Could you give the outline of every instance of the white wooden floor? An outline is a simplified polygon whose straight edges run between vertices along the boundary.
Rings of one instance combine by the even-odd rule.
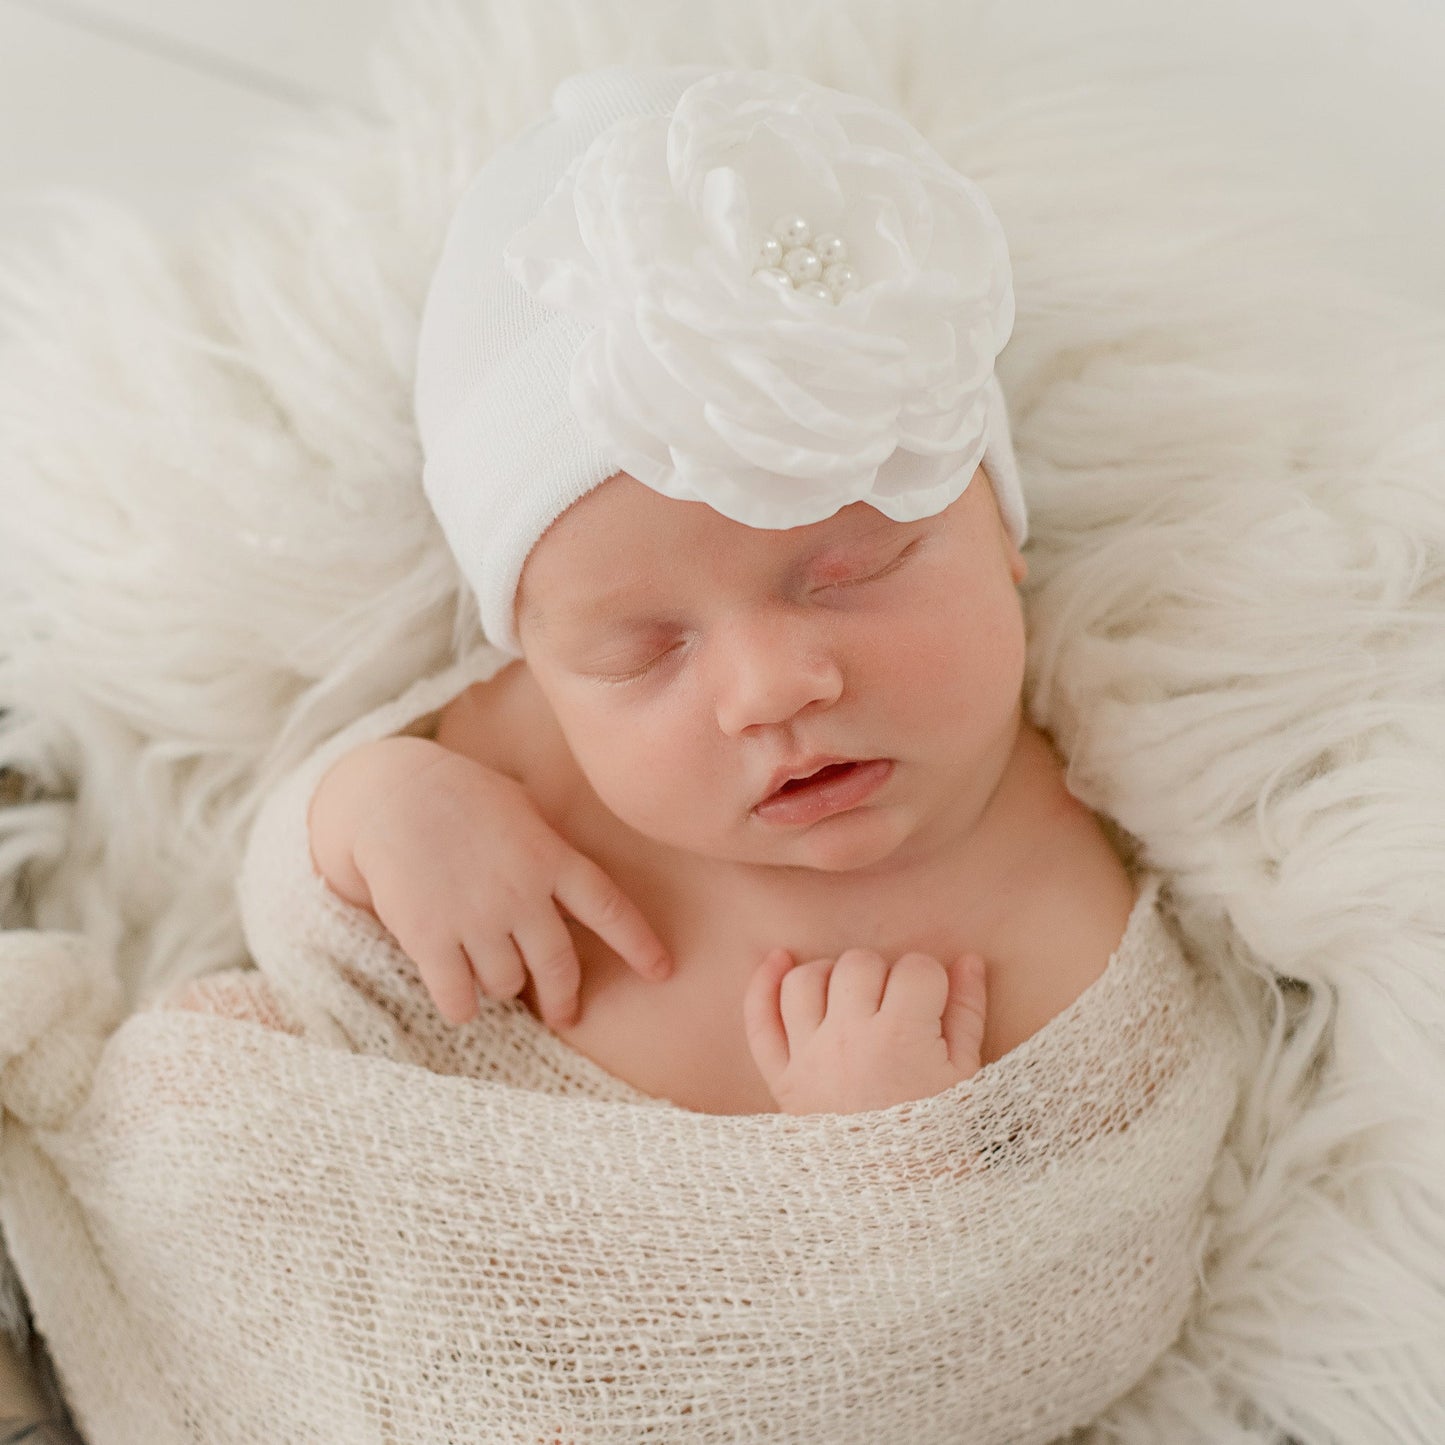
[[[367,108],[365,56],[388,8],[388,0],[0,0],[0,244],[44,235],[44,226],[29,199],[44,186],[71,185],[106,191],[160,219],[186,215],[202,192],[226,178],[262,133],[285,128],[304,109],[321,104]]]

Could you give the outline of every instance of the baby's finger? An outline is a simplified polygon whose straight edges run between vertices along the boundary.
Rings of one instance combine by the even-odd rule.
[[[821,1027],[827,1012],[829,981],[835,960],[823,958],[796,965],[784,978],[781,991],[780,1007],[782,1018],[791,1040],[809,1036]]]
[[[582,854],[568,849],[560,867],[553,892],[558,902],[578,921],[602,938],[626,963],[643,976],[658,980],[667,978],[671,972],[671,961],[664,947],[634,903],[599,865]]]
[[[516,997],[526,986],[527,972],[519,953],[510,936],[476,933],[467,935],[465,952],[469,956],[475,977],[475,984],[487,998],[500,1000]]]
[[[901,956],[887,973],[886,986],[878,1012],[895,1019],[932,1028],[942,1017],[950,985],[950,977],[936,958],[918,951],[911,951]]]
[[[449,948],[438,952],[418,952],[412,954],[419,974],[438,1011],[447,1023],[458,1026],[471,1020],[477,1012],[476,980],[471,959],[460,942],[454,942]]]
[[[957,1067],[970,1064],[977,1068],[980,1059],[985,1028],[986,1006],[986,966],[982,957],[974,952],[960,956],[949,968],[949,995],[943,1011],[943,1033],[950,1058]]]
[[[513,927],[512,937],[536,985],[538,1003],[545,1021],[551,1026],[576,1024],[580,1011],[580,966],[571,935],[554,907],[548,906],[526,921]]]
[[[779,995],[782,978],[794,967],[794,958],[788,950],[776,947],[767,954],[749,981],[743,1004],[746,1037],[754,1060],[766,1083],[772,1087],[790,1061],[787,1033],[782,1021],[779,1005]]]
[[[831,1013],[836,1010],[853,1017],[870,1017],[877,1013],[889,978],[889,966],[881,954],[871,950],[852,948],[839,955],[830,972],[827,990],[827,1009]]]

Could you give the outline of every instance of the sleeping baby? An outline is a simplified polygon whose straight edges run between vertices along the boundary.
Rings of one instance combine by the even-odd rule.
[[[938,1094],[1015,1049],[1101,978],[1143,899],[1096,818],[1067,791],[1061,759],[1022,709],[1026,515],[994,363],[1013,326],[1014,304],[1004,232],[983,194],[896,114],[794,76],[677,66],[647,86],[620,66],[564,81],[551,114],[494,155],[462,197],[425,304],[415,400],[430,504],[479,604],[486,638],[512,660],[407,732],[361,744],[328,770],[311,800],[308,823],[314,866],[338,896],[378,918],[416,966],[440,1015],[461,1026],[488,1000],[516,999],[578,1052],[650,1095],[716,1114],[858,1112]]]
[[[253,967],[200,978],[158,1015],[134,1132],[115,1142],[126,1180],[162,1181],[123,1214],[143,1234],[146,1299],[164,1270],[176,1278],[171,1378],[199,1378],[244,1340],[243,1383],[280,1438],[336,1438],[339,1408],[363,1438],[609,1442],[742,1440],[1044,1445],[1097,1418],[1177,1339],[1200,1284],[1214,1162],[1237,1096],[1238,1056],[1222,998],[1174,935],[1158,873],[1132,877],[1023,705],[1026,514],[995,365],[1015,314],[1004,233],[983,195],[890,111],[794,76],[759,71],[607,67],[562,82],[548,115],[500,149],[461,196],[422,314],[415,399],[428,500],[477,608],[486,642],[325,740],[277,785],[256,815],[236,890]]]

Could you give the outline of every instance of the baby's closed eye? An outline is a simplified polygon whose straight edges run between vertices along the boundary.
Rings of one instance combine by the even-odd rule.
[[[847,587],[882,579],[901,569],[922,542],[919,537],[899,551],[892,552],[884,559],[837,559],[820,564],[815,575],[819,588]]]

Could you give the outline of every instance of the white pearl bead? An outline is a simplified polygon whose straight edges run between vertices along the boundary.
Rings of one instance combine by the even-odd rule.
[[[803,215],[792,213],[780,216],[773,226],[773,234],[764,237],[759,246],[754,274],[764,277],[769,284],[796,290],[814,299],[836,301],[859,286],[861,280],[854,268],[846,263],[847,247],[841,236],[830,232],[821,234],[809,245],[812,235],[811,225]]]
[[[795,213],[780,217],[774,224],[773,233],[781,242],[785,248],[792,248],[806,245],[811,238],[812,233],[810,223],[802,216]]]
[[[791,249],[784,254],[781,268],[797,283],[815,280],[821,275],[822,263],[816,254],[809,248],[805,246]]]

